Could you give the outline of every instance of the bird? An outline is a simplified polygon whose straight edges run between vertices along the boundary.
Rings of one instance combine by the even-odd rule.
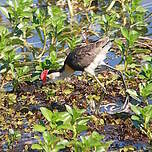
[[[51,81],[51,82],[55,82],[55,81],[69,77],[76,71],[80,71],[85,72],[91,75],[97,82],[102,88],[104,93],[106,93],[106,89],[102,84],[96,75],[97,72],[101,71],[101,66],[105,66],[105,67],[117,72],[120,76],[122,79],[122,80],[125,90],[127,90],[123,76],[123,75],[120,71],[105,63],[104,60],[106,59],[106,55],[109,50],[110,50],[112,46],[112,42],[109,37],[104,37],[95,42],[84,45],[77,46],[74,50],[69,53],[66,58],[62,67],[58,70],[45,70],[41,73],[40,77],[44,85],[45,84],[47,80],[47,76],[48,74]],[[124,111],[128,104],[128,94],[125,101],[125,102],[122,107],[114,109],[112,104],[112,106],[113,112],[110,112],[110,114],[115,114],[113,113]]]
[[[44,70],[41,74],[41,79],[43,82],[43,84],[45,84],[47,79],[47,75],[49,75],[49,78],[54,82],[58,80],[63,79],[70,76],[76,71],[80,71],[85,72],[93,76],[95,79],[103,89],[104,91],[106,90],[97,77],[96,78],[95,70],[98,66],[99,65],[106,65],[104,61],[106,59],[106,55],[112,45],[112,43],[109,38],[110,37],[105,37],[103,38],[98,40],[98,41],[84,45],[76,47],[73,51],[68,54],[64,62],[64,65],[58,70]]]

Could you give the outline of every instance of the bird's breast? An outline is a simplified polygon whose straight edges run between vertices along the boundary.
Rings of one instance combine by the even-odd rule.
[[[65,64],[64,69],[65,72],[69,74],[71,74],[75,72],[75,70],[67,64]]]

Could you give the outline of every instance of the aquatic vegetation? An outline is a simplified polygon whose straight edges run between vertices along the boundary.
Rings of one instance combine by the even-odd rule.
[[[131,117],[135,126],[140,129],[143,133],[147,135],[149,139],[149,143],[150,142],[152,141],[152,129],[151,125],[152,117],[152,105],[145,106],[144,108],[137,106],[137,107],[133,105],[132,104],[131,108],[135,114],[136,115],[134,115]]]
[[[106,151],[112,142],[108,141],[110,142],[102,143],[101,141],[104,137],[95,131],[91,133],[88,133],[91,135],[83,135],[83,132],[87,132],[88,127],[87,126],[88,121],[92,118],[91,117],[81,115],[86,111],[82,109],[73,108],[73,110],[70,106],[66,105],[66,112],[53,112],[43,107],[41,109],[42,115],[46,118],[49,123],[49,125],[45,127],[44,125],[35,125],[34,127],[34,131],[41,132],[43,136],[43,140],[40,138],[36,136],[35,138],[37,138],[39,142],[39,144],[34,144],[32,145],[32,149],[43,150],[47,152],[48,151],[54,151],[54,152],[68,148],[72,150],[73,151],[88,151],[93,150],[98,152],[99,151]]]
[[[33,149],[48,151],[73,150],[74,151],[102,151],[119,149],[140,150],[133,143],[140,140],[144,143],[147,144],[147,140],[151,145],[152,135],[152,118],[151,114],[152,84],[152,39],[147,36],[151,36],[151,13],[141,5],[142,0],[109,0],[105,1],[101,0],[72,0],[37,1],[33,4],[33,0],[8,0],[0,8],[1,13],[0,20],[6,21],[6,25],[2,22],[0,25],[0,87],[0,110],[1,114],[0,121],[0,150],[2,145],[7,147],[6,150],[17,149],[15,143],[19,143],[21,149],[31,150],[31,144]],[[115,73],[107,70],[104,70],[97,75],[99,79],[107,91],[107,94],[102,94],[102,90],[93,79],[85,75],[75,75],[69,79],[42,85],[40,78],[41,72],[45,70],[55,70],[60,68],[63,64],[65,58],[69,52],[74,50],[79,45],[89,44],[104,36],[108,36],[113,43],[112,50],[115,57],[110,56],[109,64],[113,66],[113,58],[116,58],[116,68],[123,74],[126,87]],[[113,105],[117,106],[117,102],[122,103],[127,95],[132,105],[128,104],[128,109],[125,116],[121,113],[112,115],[97,112],[105,105]],[[123,147],[114,145],[116,138],[119,145],[119,141],[131,140],[131,144]],[[30,133],[27,144],[18,139],[24,138],[23,133]],[[32,137],[33,127],[36,138],[36,144]],[[109,126],[110,130],[107,134],[106,130]],[[149,150],[147,145],[143,149]],[[112,136],[115,132],[115,137]]]

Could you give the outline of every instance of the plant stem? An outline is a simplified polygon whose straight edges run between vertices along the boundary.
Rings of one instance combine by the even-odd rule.
[[[36,59],[40,59],[44,54],[46,49],[46,44],[47,40],[46,31],[45,27],[43,27],[44,40],[44,42],[43,49],[41,53]]]
[[[72,22],[73,20],[73,16],[74,16],[72,3],[71,2],[70,0],[67,0],[69,9],[70,14],[71,18]]]
[[[127,48],[125,52],[125,72],[127,72],[127,68],[128,64],[127,59],[129,49]]]
[[[74,128],[73,133],[74,131],[73,139],[75,140],[77,136],[76,126],[74,124]]]
[[[116,2],[116,0],[113,0],[110,4],[106,11],[107,12],[111,10],[115,4]]]

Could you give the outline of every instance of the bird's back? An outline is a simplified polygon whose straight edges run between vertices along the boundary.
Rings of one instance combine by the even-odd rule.
[[[108,50],[103,50],[103,47],[106,46],[109,41],[109,38],[107,37],[103,38],[105,39],[100,39],[100,40],[94,43],[91,43],[87,45],[78,47],[68,55],[64,63],[64,65],[68,65],[71,68],[76,71],[82,71],[90,65],[95,59],[98,55],[99,54],[101,54],[101,50],[104,57],[105,55],[106,54]]]

